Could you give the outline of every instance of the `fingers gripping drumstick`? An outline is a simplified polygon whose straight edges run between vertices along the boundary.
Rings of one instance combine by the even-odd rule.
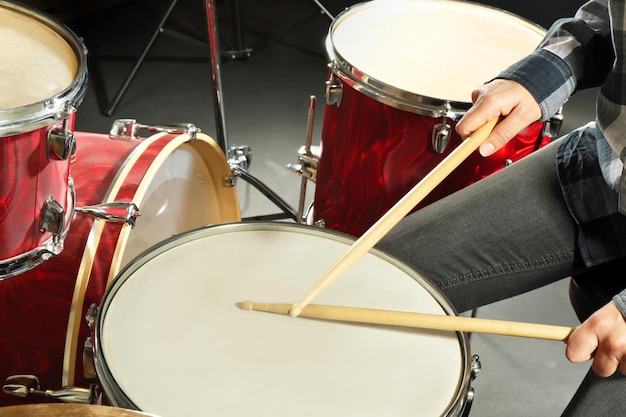
[[[352,266],[364,255],[391,229],[404,217],[443,180],[485,141],[497,123],[498,118],[494,118],[478,129],[455,149],[418,183],[358,239],[354,242],[348,250],[329,270],[316,286],[297,303],[293,305],[289,311],[290,316],[295,317],[299,315],[304,307],[340,276]]]

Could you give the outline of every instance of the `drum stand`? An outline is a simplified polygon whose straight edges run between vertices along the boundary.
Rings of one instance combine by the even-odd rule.
[[[303,177],[301,188],[300,204],[298,213],[285,201],[260,181],[251,175],[248,170],[251,159],[250,149],[246,146],[230,148],[228,144],[223,101],[221,74],[221,59],[219,47],[219,39],[216,18],[216,10],[214,0],[204,0],[204,6],[208,31],[208,39],[212,72],[214,112],[217,133],[216,138],[217,143],[224,152],[235,178],[240,177],[249,183],[282,210],[282,213],[265,216],[255,217],[254,220],[290,218],[298,222],[302,222],[304,209],[303,205],[306,191],[306,181],[311,178],[314,182],[314,176],[307,179],[306,172],[310,171],[310,163],[299,165],[305,169],[299,172]],[[159,34],[165,31],[164,26],[179,0],[171,0],[161,17],[155,30],[114,97],[105,112],[109,117],[113,114],[154,44]],[[251,57],[253,49],[244,47],[241,25],[239,0],[231,0],[235,47],[227,51],[225,55],[232,59],[247,59]],[[328,10],[317,0],[311,0],[331,22],[334,18]],[[307,130],[307,144],[305,154],[311,154],[310,150],[312,114],[309,114],[309,126]],[[300,168],[291,165],[287,168],[292,170]],[[306,156],[299,157],[301,162]]]

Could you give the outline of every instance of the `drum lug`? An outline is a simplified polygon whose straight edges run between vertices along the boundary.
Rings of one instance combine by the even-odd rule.
[[[343,90],[343,84],[335,78],[333,73],[330,80],[326,81],[326,103],[329,105],[340,106]]]
[[[298,164],[288,164],[287,168],[291,171],[314,182],[316,182],[317,169],[320,156],[320,146],[314,146],[307,148],[306,146],[302,146],[298,152]]]
[[[58,160],[68,160],[76,151],[76,142],[73,133],[64,126],[59,126],[57,125],[48,132],[47,141],[47,157],[49,161]]]
[[[252,158],[252,152],[249,146],[230,147],[227,152],[227,156],[228,164],[231,169],[232,175],[225,176],[222,182],[225,187],[233,187],[236,185],[237,177],[243,172],[247,172],[249,166],[250,166]]]
[[[431,139],[433,149],[438,153],[443,153],[447,147],[449,142],[450,132],[451,127],[444,118],[444,121],[435,125],[432,132]]]
[[[481,370],[481,366],[482,366],[478,355],[474,355],[472,356],[471,365],[471,374],[472,380],[474,379],[480,374]]]
[[[229,165],[231,166],[235,165],[247,170],[251,164],[252,158],[252,152],[249,146],[230,147],[227,152]]]
[[[53,398],[68,403],[88,403],[90,396],[90,390],[77,387],[69,387],[58,390],[43,390],[40,386],[39,379],[34,375],[14,375],[7,378],[3,387],[3,392],[7,394],[22,398],[26,398],[30,395],[42,395],[49,398]]]
[[[75,210],[109,221],[129,224],[131,227],[135,225],[137,217],[141,215],[137,206],[133,203],[112,202],[114,203],[108,203],[90,206],[85,206],[81,208],[77,208]]]
[[[188,134],[190,137],[190,142],[196,141],[196,135],[201,131],[194,124],[186,123],[159,125],[145,125],[137,123],[137,121],[133,119],[119,119],[114,121],[110,129],[109,134],[110,138],[127,139],[138,139],[137,130],[144,129],[154,133],[159,132],[163,132],[173,134]]]
[[[41,232],[51,232],[55,237],[59,237],[64,229],[65,217],[65,212],[62,206],[51,197],[48,197],[44,203],[40,213],[40,224],[39,228]]]

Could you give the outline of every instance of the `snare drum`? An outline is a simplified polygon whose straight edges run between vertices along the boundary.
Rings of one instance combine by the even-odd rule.
[[[86,53],[84,46],[74,33],[55,20],[33,9],[9,2],[0,2],[0,43],[3,54],[0,64],[0,152],[3,172],[0,182],[0,279],[16,275],[32,268],[61,251],[74,209],[73,193],[69,185],[69,164],[75,143],[72,134],[75,112],[84,95],[87,83]]]
[[[461,333],[330,322],[240,310],[236,304],[242,301],[293,302],[310,290],[354,240],[346,234],[297,224],[242,223],[205,227],[160,243],[124,268],[106,292],[96,318],[94,343],[97,374],[107,400],[115,405],[168,417],[296,415],[306,417],[326,415],[391,416],[457,416],[468,406],[473,374],[467,336]],[[455,315],[453,308],[433,286],[400,262],[374,249],[361,258],[349,271],[318,297],[319,303]]]
[[[0,281],[0,380],[4,381],[9,375],[34,374],[44,389],[56,390],[66,386],[87,387],[83,374],[83,345],[92,332],[84,318],[91,304],[99,304],[108,284],[125,264],[152,245],[171,236],[209,224],[240,221],[237,190],[223,180],[232,174],[221,149],[210,137],[200,133],[191,142],[189,135],[160,133],[145,139],[113,139],[105,135],[76,131],[77,151],[71,170],[77,197],[77,210],[61,254],[16,277]],[[112,214],[110,203],[122,203],[129,207],[136,204],[140,213],[133,226],[126,222],[107,220],[96,216],[100,207],[103,215]],[[18,404],[25,400],[1,395],[0,406],[12,402]],[[26,401],[51,401],[41,397],[31,397]]]
[[[323,221],[326,227],[360,236],[458,145],[461,139],[455,132],[455,124],[471,106],[471,92],[481,84],[493,78],[501,71],[530,52],[539,44],[545,32],[537,26],[509,13],[472,3],[442,0],[387,0],[362,3],[348,8],[334,19],[325,42],[331,68],[328,84],[312,218],[315,222]],[[483,158],[476,152],[465,161],[422,202],[423,206],[491,174],[548,143],[550,139],[546,123],[534,123],[491,157]]]

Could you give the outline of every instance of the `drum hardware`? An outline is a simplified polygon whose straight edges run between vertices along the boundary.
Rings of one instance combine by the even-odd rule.
[[[40,213],[40,232],[50,232],[53,236],[54,245],[59,245],[60,236],[64,228],[65,212],[62,206],[51,197],[48,197],[45,202]]]
[[[76,208],[77,211],[95,216],[95,217],[109,221],[128,224],[132,227],[135,226],[137,217],[141,215],[141,214],[137,206],[134,203],[114,202],[112,203],[108,203]]]
[[[295,221],[298,217],[296,211],[281,197],[278,195],[266,185],[258,179],[254,177],[251,173],[242,166],[238,165],[231,165],[233,176],[232,180],[226,179],[228,181],[233,184],[239,176],[240,177],[251,185],[253,186],[279,208],[284,212],[282,213],[260,216],[255,216],[250,218],[246,218],[246,220],[260,220],[264,219],[269,220],[275,220],[289,218]]]
[[[316,182],[317,161],[320,157],[315,157],[312,151],[312,139],[314,124],[316,97],[310,95],[305,145],[300,150],[298,159],[301,164],[288,164],[287,168],[299,175],[302,176],[300,191],[299,203],[296,220],[297,223],[302,223],[304,215],[304,208],[306,196],[306,187],[309,180]]]
[[[252,150],[248,145],[240,146],[228,148],[227,159],[228,166],[231,170],[231,175],[223,177],[224,186],[229,187],[234,187],[239,177],[254,187],[279,208],[283,211],[281,213],[263,216],[257,216],[249,219],[259,220],[262,219],[279,219],[290,218],[295,220],[297,217],[295,210],[283,199],[261,181],[253,176],[248,169],[252,160]]]
[[[52,257],[60,254],[63,249],[65,239],[69,231],[71,220],[76,209],[75,207],[76,197],[73,181],[70,177],[68,180],[68,211],[64,210],[62,206],[51,197],[47,197],[40,211],[40,219],[39,228],[40,232],[50,232],[52,236],[39,247],[25,253],[6,260],[0,260],[0,282],[4,279],[16,276],[34,268]]]
[[[320,9],[321,13],[325,15],[330,21],[334,20],[334,17],[319,0],[312,0],[315,5]]]
[[[444,114],[442,121],[434,125],[431,135],[431,139],[433,150],[438,153],[443,153],[447,147],[449,142],[451,130],[452,128],[448,122],[448,116]],[[448,110],[446,112],[450,110],[450,106],[447,102],[443,107]]]
[[[228,163],[231,167],[234,166],[238,166],[244,169],[248,169],[252,161],[252,151],[250,147],[246,145],[242,146],[233,147],[229,148],[227,153]]]
[[[152,133],[163,132],[171,134],[188,134],[190,137],[190,141],[196,141],[196,134],[201,132],[201,130],[191,123],[184,123],[157,125],[146,125],[138,123],[133,119],[118,119],[113,122],[108,135],[113,138],[126,139],[138,139],[137,131],[143,129]]]
[[[287,168],[291,171],[302,176],[306,179],[315,183],[317,179],[317,166],[321,149],[319,146],[314,146],[310,147],[302,146],[298,151],[298,163],[287,164]]]
[[[326,83],[325,96],[326,94],[326,102],[328,105],[339,106],[341,103],[341,99],[343,91],[343,84],[339,81],[335,77],[334,73],[331,73],[330,78]],[[328,65],[332,67],[332,64]]]
[[[46,390],[41,388],[39,380],[35,375],[14,375],[7,378],[3,387],[3,392],[9,395],[24,398],[34,395],[39,395],[69,403],[87,403],[90,395],[90,391],[84,388],[70,387],[59,390]]]
[[[67,160],[75,154],[76,150],[76,144],[73,133],[69,128],[67,119],[63,119],[63,122],[54,126],[48,133],[47,138],[47,145],[46,149],[47,155],[49,161],[56,160]]]

